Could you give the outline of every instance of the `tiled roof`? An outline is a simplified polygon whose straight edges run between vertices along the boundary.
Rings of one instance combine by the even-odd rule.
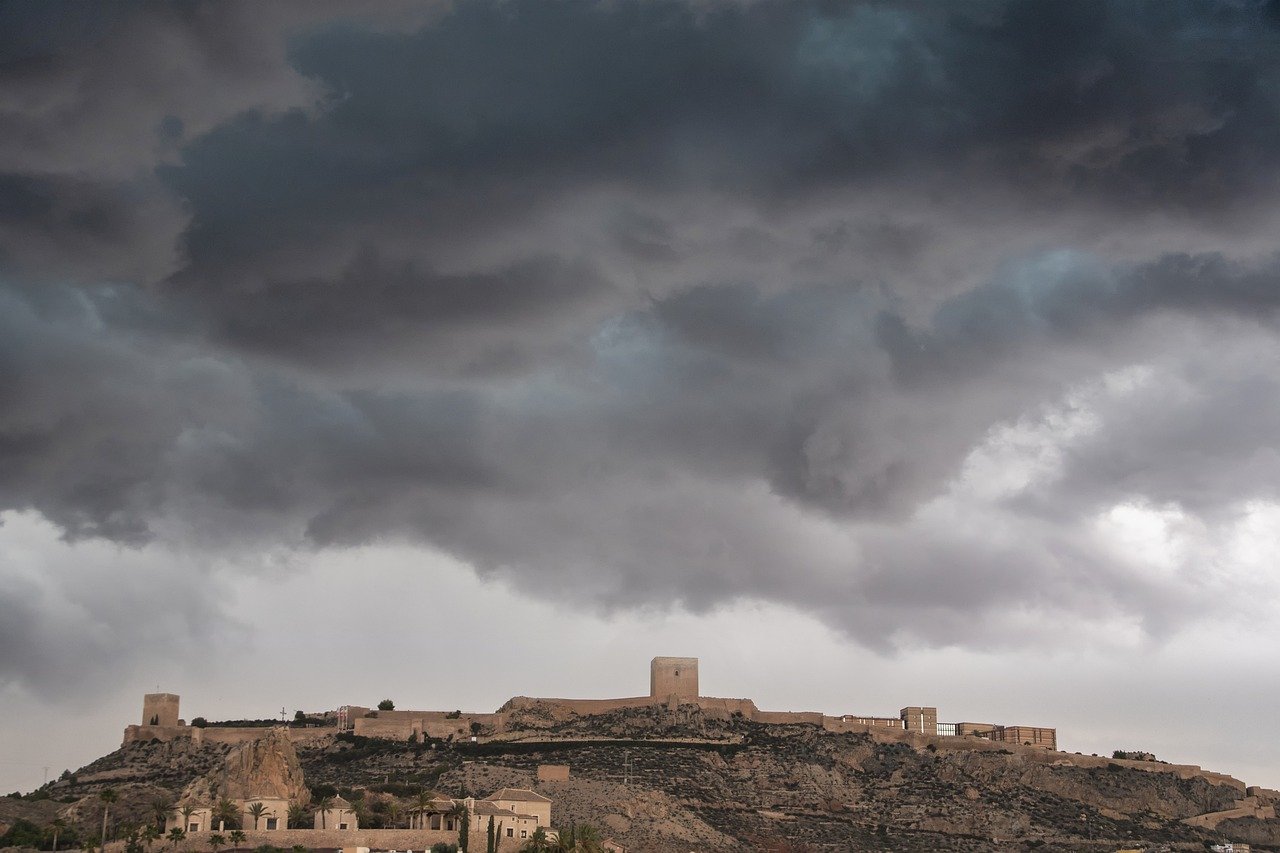
[[[512,818],[520,816],[513,811],[499,807],[491,803],[483,801],[477,801],[473,813],[478,816],[510,817]]]
[[[518,788],[503,788],[493,794],[485,799],[489,801],[505,800],[510,801],[535,802],[540,802],[551,803],[551,799],[528,789]]]

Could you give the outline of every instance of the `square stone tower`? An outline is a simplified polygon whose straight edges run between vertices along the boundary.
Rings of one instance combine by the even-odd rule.
[[[686,657],[655,657],[651,662],[651,698],[664,700],[672,696],[684,699],[695,699],[699,697],[698,676],[698,659]]]
[[[175,694],[161,693],[145,694],[144,699],[142,725],[179,726],[179,696]]]
[[[931,735],[937,735],[937,712],[936,707],[920,706],[910,706],[900,710],[900,716],[905,730]]]

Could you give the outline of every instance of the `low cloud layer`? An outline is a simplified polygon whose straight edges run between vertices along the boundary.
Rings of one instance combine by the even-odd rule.
[[[1233,550],[1278,496],[1280,258],[1274,240],[1280,157],[1280,20],[1274,3],[905,3],[475,2],[386,10],[357,3],[135,5],[9,4],[0,20],[0,218],[0,510],[37,511],[72,538],[230,555],[336,548],[390,540],[430,545],[534,594],[611,610],[640,606],[706,609],[753,598],[796,607],[881,652],[921,645],[992,649],[1054,643],[1088,625],[1099,636],[1165,638],[1204,617],[1249,606],[1233,589],[1257,568]],[[13,584],[0,601],[6,631],[39,621],[49,592]],[[67,683],[72,668],[0,659],[0,680],[37,686]]]

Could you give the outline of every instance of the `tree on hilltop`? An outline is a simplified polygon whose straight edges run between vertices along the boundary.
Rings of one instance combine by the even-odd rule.
[[[394,710],[394,703],[390,698],[381,700],[376,707],[380,711],[389,711]]]

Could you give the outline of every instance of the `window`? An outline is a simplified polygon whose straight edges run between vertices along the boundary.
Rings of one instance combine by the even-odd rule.
[[[278,819],[273,817],[268,817],[266,820],[266,830],[273,831],[278,829]]]
[[[527,830],[522,829],[520,835],[521,838],[526,838],[527,836]]]
[[[348,824],[346,823],[340,823],[339,825],[339,829],[342,830],[347,830],[348,828]]]
[[[680,673],[679,670],[675,670],[673,674],[677,677],[679,677]]]
[[[506,828],[506,833],[507,837],[514,837],[514,829],[510,827]]]
[[[194,822],[189,824],[188,831],[191,832],[195,832],[199,831],[199,824]]]

